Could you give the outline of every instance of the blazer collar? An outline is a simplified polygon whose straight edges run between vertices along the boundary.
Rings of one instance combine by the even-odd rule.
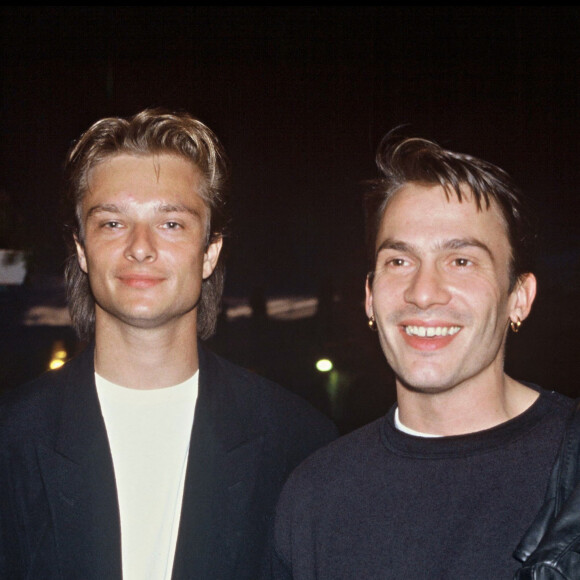
[[[94,379],[94,349],[90,344],[86,350],[63,369],[63,388],[60,417],[54,447],[39,446],[37,450],[39,463],[52,514],[57,544],[63,547],[60,555],[63,577],[104,578],[115,580],[121,578],[120,524],[113,465],[104,422],[101,412]]]
[[[190,578],[193,570],[196,577],[227,579],[234,567],[241,548],[242,529],[255,482],[265,438],[262,426],[247,421],[251,414],[246,407],[256,403],[239,397],[240,381],[230,365],[199,345],[200,372],[198,397],[191,437],[178,540],[174,562],[173,579]],[[54,447],[39,447],[38,456],[53,516],[57,543],[64,547],[61,556],[63,577],[121,579],[121,558],[119,514],[112,459],[94,380],[94,347],[91,343],[85,351],[63,368],[62,410]]]
[[[175,557],[173,579],[189,578],[192,570],[196,570],[196,577],[225,579],[230,577],[240,550],[242,535],[241,530],[246,519],[248,505],[259,469],[259,463],[265,439],[263,426],[255,424],[249,420],[251,414],[242,406],[256,404],[240,397],[240,378],[233,372],[229,364],[199,345],[200,370],[199,377],[199,390],[191,439],[178,542]]]

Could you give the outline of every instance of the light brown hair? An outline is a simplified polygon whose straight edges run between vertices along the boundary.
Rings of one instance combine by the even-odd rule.
[[[94,335],[95,321],[95,303],[87,275],[79,266],[75,248],[75,240],[84,245],[84,235],[81,211],[83,198],[87,192],[91,171],[105,160],[120,154],[141,155],[172,154],[177,155],[193,163],[203,176],[200,194],[209,208],[210,218],[206,241],[206,248],[212,241],[224,236],[227,224],[225,190],[229,171],[227,157],[216,135],[202,122],[183,112],[171,112],[164,109],[147,109],[129,118],[111,117],[96,121],[69,150],[65,165],[66,188],[63,203],[66,241],[70,249],[65,269],[65,278],[69,308],[75,330],[81,339],[88,340]],[[223,250],[213,273],[203,281],[200,301],[198,306],[197,325],[198,336],[202,339],[208,338],[215,330],[223,289],[225,273],[224,254]]]

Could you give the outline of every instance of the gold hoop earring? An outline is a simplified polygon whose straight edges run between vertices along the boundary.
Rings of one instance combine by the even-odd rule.
[[[510,320],[510,326],[511,330],[515,333],[518,333],[520,329],[522,323],[520,318],[518,316],[516,321]]]
[[[374,319],[374,315],[370,315],[372,316],[368,319],[368,324],[369,328],[373,331],[377,331],[377,327],[375,317]]]

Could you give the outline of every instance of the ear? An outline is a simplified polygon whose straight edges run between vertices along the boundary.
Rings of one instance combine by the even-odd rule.
[[[518,280],[511,296],[511,306],[509,316],[510,320],[515,321],[520,320],[522,321],[526,319],[530,312],[536,295],[537,285],[536,277],[531,273],[527,273]]]
[[[220,253],[222,248],[223,242],[223,237],[219,236],[210,243],[207,248],[204,254],[203,263],[203,280],[207,279],[213,272],[217,264]]]
[[[372,284],[371,278],[371,274],[367,274],[365,285],[365,309],[367,317],[369,318],[374,315],[373,307]]]
[[[76,246],[77,259],[80,267],[84,272],[88,274],[87,262],[83,245],[79,241],[76,235],[74,236],[75,248]]]

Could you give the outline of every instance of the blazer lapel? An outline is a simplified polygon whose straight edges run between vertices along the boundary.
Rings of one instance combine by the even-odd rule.
[[[229,578],[234,569],[243,537],[243,526],[247,511],[247,506],[254,487],[264,442],[264,435],[260,425],[247,425],[247,415],[233,403],[237,385],[234,378],[221,367],[217,359],[200,347],[199,389],[191,438],[179,533],[173,571],[173,580],[197,578]]]
[[[69,365],[64,392],[59,427],[54,449],[42,446],[37,448],[37,455],[51,511],[62,570],[63,578],[71,578],[121,580],[120,524],[113,466],[107,436],[94,381],[93,349],[89,348]]]

